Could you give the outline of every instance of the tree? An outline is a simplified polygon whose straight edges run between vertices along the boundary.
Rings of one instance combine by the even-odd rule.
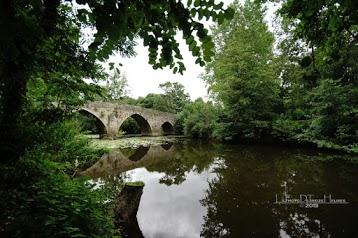
[[[128,82],[125,74],[120,74],[120,72],[116,70],[114,70],[111,75],[107,78],[106,87],[105,85],[106,93],[106,98],[113,101],[122,99],[123,97],[127,96],[129,92],[128,87]]]
[[[275,109],[278,103],[278,96],[279,82],[275,74],[274,61],[275,60],[272,49],[274,40],[273,34],[269,30],[263,19],[265,10],[259,5],[250,1],[246,1],[243,7],[237,0],[232,5],[236,10],[233,20],[213,28],[214,40],[216,44],[216,54],[212,63],[208,64],[206,68],[206,74],[203,78],[209,86],[209,90],[217,100],[223,104],[224,110],[216,131],[217,136],[227,139],[250,138],[259,138],[270,133],[272,120],[275,118]]]
[[[52,102],[56,102],[60,105],[73,105],[85,100],[93,92],[100,91],[99,86],[91,85],[84,82],[83,78],[94,79],[99,79],[103,77],[100,65],[88,58],[87,54],[79,44],[80,30],[80,23],[69,6],[55,1],[34,1],[30,4],[19,2],[1,1],[1,25],[4,31],[0,38],[0,104],[1,108],[0,119],[0,139],[2,159],[9,159],[20,156],[26,147],[19,127],[19,121],[28,83],[33,80],[43,81],[47,88],[43,98],[47,100],[45,110],[53,108]]]
[[[17,158],[25,149],[20,147],[21,134],[18,128],[18,122],[21,111],[26,90],[26,85],[31,77],[40,75],[51,84],[58,84],[59,88],[69,88],[76,92],[82,91],[87,92],[90,87],[82,80],[85,78],[96,79],[101,70],[96,60],[104,61],[114,52],[119,52],[123,55],[133,55],[133,40],[138,37],[144,39],[144,45],[149,46],[149,62],[155,69],[170,66],[174,72],[184,73],[185,67],[181,61],[182,57],[175,36],[178,30],[182,31],[189,49],[197,59],[197,63],[202,65],[213,56],[211,38],[203,25],[193,17],[212,19],[221,22],[226,18],[231,18],[233,13],[232,9],[224,9],[221,1],[218,5],[213,1],[189,1],[186,8],[181,1],[119,1],[78,0],[79,7],[76,13],[71,6],[71,1],[51,0],[35,0],[30,2],[16,1],[0,1],[0,24],[2,31],[0,38],[0,117],[1,130],[0,141],[2,158]],[[81,30],[84,26],[94,29],[95,33],[87,49],[80,44],[80,40],[86,40]],[[196,38],[200,41],[198,46]]]
[[[168,82],[159,85],[159,86],[165,93],[165,95],[169,96],[173,102],[174,109],[173,112],[178,113],[182,110],[186,103],[190,102],[190,97],[188,93],[185,93],[185,89],[183,85],[179,83],[176,82],[172,83],[168,81]]]
[[[281,97],[283,102],[283,111],[281,118],[275,122],[274,133],[285,140],[290,140],[313,143],[321,147],[340,149],[352,152],[357,151],[357,129],[356,125],[358,104],[357,77],[357,51],[358,47],[355,35],[357,31],[357,22],[346,6],[355,7],[346,1],[341,1],[339,4],[335,1],[318,2],[314,4],[308,5],[304,2],[289,1],[283,4],[279,12],[283,31],[284,38],[279,44],[281,69],[280,73],[282,81]],[[340,22],[345,18],[348,22]]]
[[[204,102],[202,98],[197,98],[194,102],[186,104],[183,109],[183,110],[179,115],[178,121],[183,125],[183,131],[186,136],[190,136],[196,138],[212,138],[214,129],[217,122],[218,108],[214,106],[211,102]]]
[[[167,95],[161,94],[157,94],[151,93],[146,96],[147,97],[142,98],[138,98],[137,101],[138,105],[145,108],[153,109],[161,111],[174,113],[175,111],[174,103],[173,102],[172,98]]]
[[[184,86],[177,82],[173,83],[167,82],[159,85],[160,88],[164,90],[165,94],[158,94],[150,93],[145,98],[141,97],[137,99],[137,105],[146,108],[150,108],[166,112],[175,113],[179,113],[183,108],[186,103],[190,102],[189,95],[185,91]]]
[[[276,53],[277,74],[280,80],[280,105],[279,112],[280,116],[273,122],[273,133],[275,137],[284,140],[292,140],[295,135],[303,132],[308,126],[308,119],[310,116],[310,109],[308,101],[308,96],[311,90],[317,86],[317,82],[320,75],[320,71],[317,57],[313,57],[318,51],[312,50],[306,42],[300,39],[292,32],[292,21],[277,14],[275,18]]]
[[[295,31],[298,36],[305,39],[313,45],[320,46],[325,46],[328,54],[331,55],[334,51],[336,47],[336,42],[340,39],[342,35],[347,34],[354,40],[358,40],[357,28],[358,20],[357,12],[358,8],[358,4],[356,1],[346,0],[321,0],[313,2],[294,0],[292,1],[285,1],[282,6],[279,12],[289,18],[294,19]]]

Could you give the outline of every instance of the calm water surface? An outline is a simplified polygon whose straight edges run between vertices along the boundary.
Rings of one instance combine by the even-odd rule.
[[[142,237],[151,238],[167,237],[171,238],[180,237],[326,237],[358,237],[358,167],[337,156],[294,148],[263,146],[224,145],[197,141],[185,140],[177,143],[154,147],[144,147],[133,150],[116,150],[105,156],[87,171],[94,179],[99,178],[111,180],[117,178],[132,181],[143,180],[145,184],[137,215],[138,226],[135,227],[133,233],[138,234],[142,233]],[[304,199],[309,193],[312,199],[343,199],[350,204],[275,204],[276,198],[281,201],[290,196],[288,199]]]

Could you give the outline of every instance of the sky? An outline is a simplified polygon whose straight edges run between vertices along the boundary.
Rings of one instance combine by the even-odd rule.
[[[183,85],[186,91],[190,96],[192,101],[202,96],[203,99],[208,100],[208,95],[206,85],[199,77],[200,73],[204,73],[204,67],[201,67],[195,63],[196,58],[194,58],[188,50],[188,48],[180,33],[177,38],[180,45],[180,49],[184,59],[183,62],[187,70],[182,75],[178,73],[177,74],[173,74],[172,70],[168,68],[154,70],[151,65],[148,64],[148,49],[144,47],[142,41],[138,41],[138,45],[135,49],[137,56],[130,58],[121,58],[119,55],[110,57],[109,62],[114,62],[118,67],[118,63],[123,64],[119,68],[121,72],[125,74],[128,81],[129,91],[130,91],[129,96],[134,98],[143,97],[150,93],[165,93],[159,88],[159,84],[164,83],[168,81],[173,82],[177,82]],[[225,7],[234,1],[232,0],[223,0]],[[208,27],[212,22],[202,22]]]
[[[140,96],[144,97],[150,93],[164,93],[159,87],[159,85],[168,81],[173,82],[178,82],[185,86],[186,92],[190,94],[192,101],[199,97],[206,97],[207,93],[204,82],[198,78],[200,73],[204,72],[204,68],[195,64],[195,59],[187,49],[184,41],[180,39],[179,45],[182,45],[181,50],[184,60],[183,61],[187,70],[182,75],[178,73],[177,74],[173,74],[172,70],[168,68],[154,70],[148,62],[148,49],[142,45],[142,41],[139,41],[135,49],[137,56],[130,58],[122,58],[119,56],[110,57],[109,62],[121,63],[120,71],[125,74],[128,81],[129,91],[130,91],[129,96],[136,98]]]

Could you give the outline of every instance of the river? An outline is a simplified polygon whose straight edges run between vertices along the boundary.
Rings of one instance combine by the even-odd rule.
[[[86,171],[94,179],[118,179],[126,181],[144,181],[145,184],[138,211],[136,224],[129,233],[148,238],[170,237],[168,238],[214,237],[358,237],[358,166],[350,162],[350,156],[334,155],[313,150],[291,147],[267,146],[229,145],[182,139],[174,143],[167,143],[161,146],[141,147],[134,149],[116,149],[104,157]]]

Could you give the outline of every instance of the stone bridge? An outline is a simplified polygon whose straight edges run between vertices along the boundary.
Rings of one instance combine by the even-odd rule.
[[[134,106],[115,103],[105,102],[98,102],[92,102],[85,105],[78,110],[80,113],[93,115],[96,119],[96,125],[98,129],[101,136],[107,135],[112,136],[117,136],[119,129],[122,124],[127,118],[132,117],[138,124],[140,128],[142,135],[151,135],[155,136],[160,135],[169,135],[174,134],[174,128],[176,120],[175,114],[149,109]]]

